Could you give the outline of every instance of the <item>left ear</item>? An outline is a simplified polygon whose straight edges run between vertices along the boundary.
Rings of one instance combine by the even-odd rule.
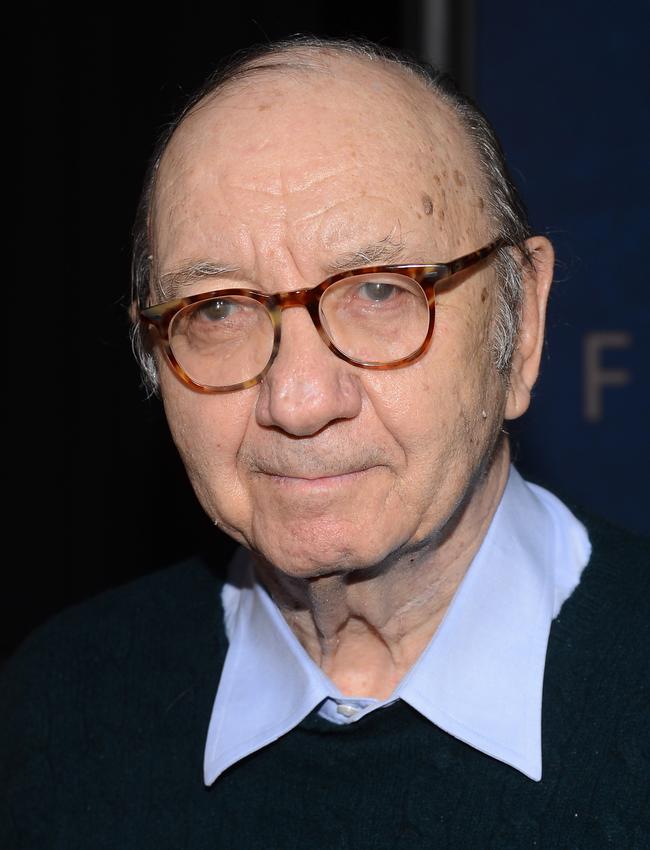
[[[505,413],[505,419],[514,419],[520,416],[528,409],[532,389],[538,376],[544,339],[545,319],[548,295],[553,277],[554,257],[554,250],[549,240],[541,235],[529,238],[525,243],[532,258],[532,265],[524,262],[522,266],[522,308],[520,328],[516,347],[513,353]]]

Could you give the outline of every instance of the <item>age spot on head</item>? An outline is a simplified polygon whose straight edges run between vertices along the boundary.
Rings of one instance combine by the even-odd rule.
[[[421,198],[422,202],[423,210],[424,208],[425,215],[430,216],[433,212],[433,203],[431,197],[427,193],[423,193]]]
[[[453,171],[454,180],[459,187],[465,186],[465,178],[463,174],[457,170]]]
[[[483,288],[481,294],[481,302],[484,303],[487,297],[488,291],[487,293],[487,288]]]

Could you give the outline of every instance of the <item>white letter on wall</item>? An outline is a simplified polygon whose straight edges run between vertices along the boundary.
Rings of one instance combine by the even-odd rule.
[[[632,335],[622,331],[612,331],[610,332],[591,332],[586,334],[583,341],[584,385],[584,416],[587,421],[594,422],[602,420],[603,416],[603,387],[621,387],[631,382],[631,375],[627,369],[607,369],[602,367],[601,360],[601,353],[603,349],[618,349],[629,348],[632,344]]]

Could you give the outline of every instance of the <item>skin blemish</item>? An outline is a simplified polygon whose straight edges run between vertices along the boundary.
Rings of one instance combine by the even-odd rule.
[[[453,174],[455,183],[460,187],[464,186],[466,181],[464,175],[460,172],[458,170],[454,170]]]
[[[445,219],[445,210],[442,208],[441,208],[438,213],[438,217],[441,222],[443,222]]]
[[[483,211],[485,207],[485,202],[483,198],[479,196],[478,201],[478,207],[480,211]]]
[[[481,293],[481,302],[484,303],[487,297],[487,288],[483,288],[482,292]]]
[[[423,210],[424,208],[425,215],[430,216],[433,212],[433,205],[431,197],[427,194],[423,193],[421,198],[422,202]]]

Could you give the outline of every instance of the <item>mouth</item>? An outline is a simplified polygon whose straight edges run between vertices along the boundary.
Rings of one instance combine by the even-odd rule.
[[[261,473],[265,479],[277,486],[308,491],[323,490],[330,490],[356,483],[371,471],[373,467],[337,472],[331,472],[319,474],[308,473],[304,474],[268,472]]]

